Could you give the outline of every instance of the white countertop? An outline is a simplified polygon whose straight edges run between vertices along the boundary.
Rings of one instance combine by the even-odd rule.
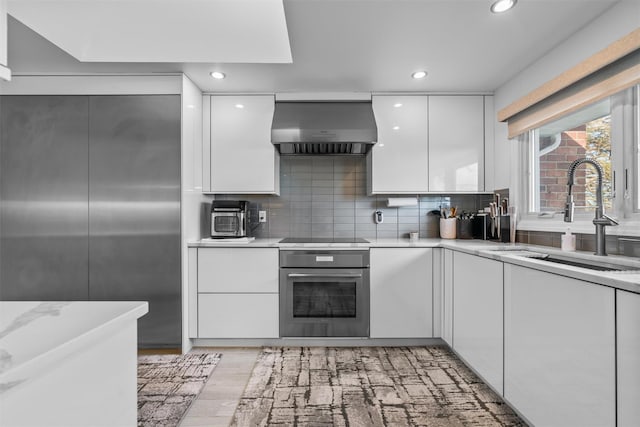
[[[372,240],[368,243],[279,243],[280,239],[258,239],[246,244],[228,243],[224,241],[208,239],[188,242],[189,247],[254,247],[289,249],[338,249],[351,250],[382,247],[437,247],[450,249],[544,271],[633,292],[640,293],[640,259],[636,258],[612,255],[605,257],[596,256],[589,252],[564,252],[557,248],[517,243],[513,244],[490,241],[478,240],[446,239],[430,238],[422,239],[412,242],[407,238],[399,239],[382,239]],[[617,263],[637,267],[637,271],[600,271],[567,265],[557,264],[518,256],[503,249],[519,249],[517,248],[551,254],[559,254],[583,261],[601,261]]]
[[[149,311],[147,302],[23,302],[5,302],[0,302],[0,394],[38,374],[57,362],[64,360],[67,356],[83,348],[119,328],[126,322],[135,321]]]

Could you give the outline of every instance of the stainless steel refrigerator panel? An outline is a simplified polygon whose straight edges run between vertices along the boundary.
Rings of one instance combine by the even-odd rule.
[[[2,96],[0,102],[0,300],[86,300],[88,296],[88,145],[88,98],[84,96]]]
[[[149,300],[149,313],[139,320],[139,345],[144,347],[163,346],[179,346],[181,341],[181,267],[180,244],[180,97],[171,95],[153,96],[91,96],[90,101],[89,152],[89,266],[90,300]]]

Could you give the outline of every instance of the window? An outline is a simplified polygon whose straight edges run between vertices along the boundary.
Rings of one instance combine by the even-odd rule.
[[[621,218],[625,217],[640,216],[640,144],[638,137],[640,118],[638,103],[640,88],[636,86],[544,125],[530,132],[528,148],[525,152],[525,166],[528,170],[527,195],[527,212],[544,216],[563,211],[566,202],[568,169],[573,160],[588,158],[597,161],[603,169],[603,199],[605,211]],[[596,206],[597,172],[591,165],[585,164],[575,170],[573,191],[576,213],[591,217]]]
[[[611,120],[609,99],[595,105],[535,130],[533,140],[533,169],[536,173],[533,190],[534,199],[533,212],[555,212],[563,210],[567,193],[567,175],[570,164],[576,159],[589,158],[597,161],[603,169],[604,199],[606,209],[612,209]],[[597,173],[593,167],[581,166],[575,171],[573,192],[577,210],[596,207]]]

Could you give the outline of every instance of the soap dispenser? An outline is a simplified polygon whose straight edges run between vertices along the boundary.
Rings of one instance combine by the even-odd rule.
[[[567,228],[566,232],[561,237],[561,249],[564,251],[575,251],[576,249],[576,236],[571,233],[570,228]]]

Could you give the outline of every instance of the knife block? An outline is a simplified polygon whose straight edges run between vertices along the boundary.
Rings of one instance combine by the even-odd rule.
[[[490,229],[491,223],[489,215],[476,215],[472,220],[472,235],[474,239],[489,240],[491,239],[491,231]]]
[[[511,226],[510,215],[502,215],[498,217],[498,226],[500,230],[499,236],[499,240],[504,243],[510,243],[510,236]]]

